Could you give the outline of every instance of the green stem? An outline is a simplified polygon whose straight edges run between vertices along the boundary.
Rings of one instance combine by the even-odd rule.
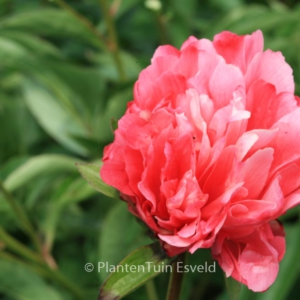
[[[226,277],[225,271],[224,273],[225,283],[227,291],[229,298],[229,299],[233,300],[237,300],[239,299],[239,295],[241,290],[241,283],[237,281],[231,277]]]
[[[0,239],[5,245],[8,248],[14,252],[31,261],[39,264],[43,264],[44,260],[36,253],[22,244],[12,237],[1,227],[0,228]]]
[[[183,272],[179,272],[178,267],[178,262],[181,262],[180,267],[181,270],[185,269],[184,268],[186,258],[186,254],[184,253],[178,256],[176,260],[172,265],[172,272],[170,276],[169,284],[168,289],[166,300],[179,300],[180,294],[183,278],[184,273]]]
[[[0,258],[1,258],[6,261],[10,261],[14,263],[15,264],[20,264],[28,268],[39,275],[42,276],[46,277],[47,275],[47,271],[46,271],[40,266],[32,264],[29,264],[15,256],[11,254],[4,251],[0,251]]]
[[[117,41],[117,36],[115,28],[114,23],[109,12],[108,6],[105,0],[100,0],[100,4],[104,13],[105,20],[107,24],[110,40],[107,40],[97,29],[92,22],[80,14],[75,10],[68,4],[63,0],[54,0],[59,6],[69,13],[75,18],[89,31],[99,40],[98,46],[102,49],[105,47],[112,52],[112,55],[119,73],[122,81],[126,80],[125,72],[120,58],[119,47]]]
[[[0,190],[2,193],[4,197],[14,212],[21,226],[29,236],[32,240],[34,244],[37,249],[41,254],[43,253],[41,245],[36,235],[34,228],[29,220],[25,211],[21,206],[20,204],[16,202],[12,195],[6,190],[2,182],[0,180]]]
[[[168,42],[167,34],[166,29],[164,17],[161,13],[160,11],[156,12],[155,13],[159,29],[161,42],[163,44],[167,44]]]
[[[6,241],[6,244],[9,244],[12,249],[18,252],[24,250],[23,255],[27,256],[27,258],[37,261],[42,262],[46,262],[50,267],[55,268],[56,266],[55,262],[51,256],[48,251],[44,251],[42,244],[37,235],[32,224],[31,223],[23,207],[17,202],[15,200],[11,194],[4,186],[0,180],[0,190],[4,196],[4,198],[8,203],[12,209],[16,216],[19,223],[20,223],[20,227],[31,239],[36,249],[39,253],[35,253],[28,248],[24,248],[23,244],[20,243],[9,235],[2,229],[1,233]],[[30,254],[26,249],[32,252]],[[39,258],[37,259],[38,255],[39,254]]]
[[[107,42],[105,38],[96,28],[91,21],[80,14],[68,4],[63,0],[54,0],[59,6],[69,13],[75,18],[92,34],[99,39],[101,43],[98,43],[98,47],[99,45],[102,49],[103,48],[103,44],[107,46]]]
[[[150,280],[146,282],[145,287],[147,292],[148,300],[157,300],[159,299],[157,295],[155,285],[153,280]]]
[[[36,236],[33,228],[25,212],[15,201],[11,194],[6,190],[0,181],[0,190],[16,214],[20,222],[24,227],[30,236],[38,247],[40,254],[33,251],[25,246],[10,235],[0,226],[0,241],[9,249],[22,257],[27,259],[39,265],[35,267],[34,266],[34,270],[49,278],[59,283],[67,289],[74,295],[76,296],[76,299],[84,299],[84,296],[80,289],[60,273],[56,270],[51,269],[47,263],[46,259],[47,257],[44,258],[43,252],[39,242]],[[3,252],[0,252],[1,253],[0,257],[4,257],[9,258],[9,254],[3,254]],[[11,259],[14,256],[10,256]]]
[[[110,41],[109,48],[111,50],[113,57],[114,60],[119,73],[121,80],[124,81],[126,80],[126,75],[121,61],[119,48],[117,34],[114,22],[112,17],[109,11],[109,8],[106,0],[99,0],[100,5],[103,12],[108,31]]]

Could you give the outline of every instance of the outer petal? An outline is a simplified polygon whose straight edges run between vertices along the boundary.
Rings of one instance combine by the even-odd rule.
[[[287,92],[294,93],[295,84],[294,83],[291,67],[286,63],[284,58],[280,52],[273,52],[270,50],[265,51],[267,52],[257,54],[253,59],[250,64],[245,76],[247,91],[255,81],[261,79],[272,84],[276,87],[276,93]]]
[[[266,290],[276,279],[279,268],[279,262],[283,257],[285,250],[285,245],[284,232],[281,226],[275,221],[273,221],[268,224],[262,226],[249,235],[239,239],[230,239],[230,233],[221,232],[212,248],[213,256],[217,259],[220,265],[226,273],[226,277],[231,276],[237,280],[247,285],[252,290],[256,292],[261,292]]]
[[[262,33],[259,29],[251,35],[239,36],[231,32],[225,31],[215,36],[213,44],[219,54],[224,57],[226,62],[229,64],[233,64],[237,66],[241,69],[244,74],[249,64],[255,55],[263,51],[263,38]]]
[[[291,112],[297,108],[296,102],[292,93],[284,93],[276,94],[276,87],[262,80],[258,80],[252,84],[247,95],[247,104],[246,109],[251,111],[251,116],[249,120],[247,130],[250,130],[258,128],[260,129],[269,128],[277,121],[282,117],[287,114]]]
[[[289,163],[295,161],[300,158],[300,122],[299,124],[300,116],[300,108],[298,108],[291,113],[286,115],[273,125],[272,128],[278,130],[278,132],[276,136],[269,145],[271,147],[275,150],[274,155],[274,162],[270,171],[272,175],[281,168]]]
[[[151,62],[153,63],[154,62],[156,58],[161,57],[173,56],[178,57],[180,56],[180,51],[174,47],[169,45],[165,45],[157,48],[154,54]]]

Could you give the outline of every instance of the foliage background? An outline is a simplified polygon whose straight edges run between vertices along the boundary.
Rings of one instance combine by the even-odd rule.
[[[266,48],[282,52],[294,70],[296,93],[300,95],[300,5],[297,0],[276,1],[232,0],[211,0],[207,1],[185,0],[161,1],[161,10],[151,10],[151,1],[137,0],[75,0],[64,2],[60,0],[0,0],[0,178],[8,195],[0,194],[0,298],[7,300],[19,299],[42,300],[80,299],[80,293],[84,294],[83,299],[96,299],[99,287],[108,274],[95,272],[88,273],[83,270],[86,262],[107,261],[115,265],[135,248],[150,242],[143,229],[127,211],[124,203],[106,197],[93,190],[80,176],[73,163],[83,161],[93,162],[100,165],[103,149],[113,138],[110,127],[111,118],[119,119],[124,112],[128,101],[132,99],[132,87],[140,71],[147,66],[156,47],[168,43],[178,47],[190,35],[209,38],[223,30],[230,30],[239,34],[250,33],[259,28],[264,32]],[[243,287],[240,299],[250,300],[296,299],[300,294],[300,233],[299,210],[297,207],[282,218],[287,234],[287,253],[282,263],[277,281],[266,293],[254,294]],[[221,270],[214,274],[187,274],[181,299],[228,299]],[[16,215],[6,201],[11,195],[29,218],[34,227],[36,237],[42,245],[43,258],[53,267],[57,266],[57,271],[48,273],[41,270],[27,252],[35,250],[20,217]],[[162,274],[154,279],[159,299],[164,299],[169,274]],[[198,250],[195,255],[189,257],[189,264],[201,264],[211,260],[209,250]],[[147,288],[141,287],[125,299],[147,299]],[[119,42],[117,49],[114,44],[116,35]],[[102,9],[106,3],[108,11]]]

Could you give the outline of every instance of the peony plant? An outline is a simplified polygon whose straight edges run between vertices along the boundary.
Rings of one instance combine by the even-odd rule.
[[[125,114],[118,122],[114,142],[106,147],[100,175],[104,182],[120,191],[121,198],[128,203],[128,209],[151,229],[169,258],[185,252],[193,253],[200,248],[209,248],[225,274],[246,285],[255,292],[266,291],[275,280],[285,252],[285,235],[283,227],[277,219],[300,202],[300,117],[299,98],[294,95],[294,82],[291,68],[280,52],[263,51],[263,36],[261,30],[242,37],[226,31],[216,35],[212,41],[190,37],[179,50],[169,45],[161,46],[157,49],[151,61],[151,65],[141,72],[134,88],[134,99],[129,103]]]

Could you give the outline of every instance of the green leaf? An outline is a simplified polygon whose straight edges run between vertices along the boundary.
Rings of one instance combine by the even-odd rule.
[[[24,84],[24,94],[26,103],[30,111],[34,115],[38,122],[48,133],[50,135],[66,147],[73,151],[82,155],[88,155],[88,150],[75,140],[72,138],[72,134],[77,135],[81,134],[86,135],[85,129],[77,118],[77,114],[73,115],[74,110],[68,110],[46,89],[41,86],[34,84],[30,81],[26,81]]]
[[[24,104],[24,101],[20,95],[13,95],[13,92],[4,94],[0,93],[0,118],[1,122],[0,135],[1,136],[0,143],[0,164],[2,169],[7,160],[11,159],[16,156],[25,156],[32,147],[33,144],[37,145],[42,137],[41,131],[33,117]],[[18,77],[11,76],[11,78],[6,77],[7,81],[14,80],[14,82],[6,83],[11,84],[19,85]],[[15,88],[11,86],[12,91]],[[3,89],[0,85],[0,90]]]
[[[145,235],[145,230],[137,221],[135,217],[128,211],[126,203],[120,201],[111,209],[104,220],[99,241],[99,256],[101,260],[107,262],[112,265],[116,265],[126,256],[135,249],[141,246],[151,243],[151,239]],[[99,274],[102,281],[110,274],[106,270],[102,270]],[[126,224],[126,228],[124,228],[124,224]]]
[[[107,106],[101,117],[99,117],[96,119],[94,127],[95,127],[97,131],[97,135],[101,141],[110,141],[113,137],[110,126],[112,117],[117,120],[121,118],[126,110],[127,103],[132,99],[132,88],[130,87],[116,93],[110,98],[108,100]]]
[[[5,37],[0,37],[0,54],[1,64],[4,64],[5,66],[9,65],[8,66],[12,65],[16,67],[17,64],[21,64],[23,65],[26,60],[28,61],[28,56],[30,55],[26,48],[16,42]],[[20,70],[20,65],[18,67]]]
[[[98,192],[90,186],[82,177],[78,177],[77,179],[69,181],[69,184],[65,184],[65,187],[60,187],[59,192],[51,195],[50,201],[50,205],[48,205],[47,215],[43,218],[43,222],[41,226],[43,228],[43,232],[45,236],[45,242],[48,246],[53,244],[56,235],[56,231],[58,224],[62,221],[61,217],[65,210],[68,206],[81,201],[89,199],[93,195]],[[68,179],[65,180],[68,182]]]
[[[240,283],[231,277],[226,277],[225,273],[225,282],[228,293],[230,300],[238,300],[241,288],[241,283]]]
[[[269,31],[274,29],[274,26],[280,28],[287,24],[294,24],[299,18],[299,12],[287,12],[284,10],[280,10],[282,11],[268,9],[266,6],[260,5],[255,5],[247,5],[239,6],[232,10],[223,17],[216,22],[212,23],[205,35],[211,37],[216,34],[223,30],[228,30],[234,32],[238,34],[248,34],[258,29],[262,30],[264,32]]]
[[[40,86],[45,88],[57,103],[65,113],[71,120],[73,124],[73,129],[70,128],[70,135],[73,136],[80,136],[80,135],[84,138],[90,138],[92,133],[92,129],[89,123],[91,117],[87,110],[85,103],[85,98],[78,95],[78,90],[74,88],[75,85],[79,85],[79,82],[69,82],[67,78],[69,77],[70,72],[67,74],[57,74],[54,69],[53,72],[47,63],[39,62],[39,66],[38,63],[35,68],[32,68],[33,74],[36,82],[30,82],[30,84]],[[81,78],[83,82],[83,77],[87,77],[86,74],[81,73]],[[89,89],[90,87],[83,84],[83,89]],[[62,64],[62,66],[67,68],[65,64]],[[75,73],[73,69],[72,73]]]
[[[160,270],[161,273],[166,269],[166,265],[170,263],[170,258],[167,257],[161,249],[158,243],[153,244],[141,247],[135,250],[122,261],[120,263],[103,284],[100,289],[98,299],[112,300],[116,300],[121,298],[128,294],[132,291],[145,283],[150,279],[158,275]],[[100,266],[103,266],[98,264],[98,271]]]
[[[65,298],[59,294],[60,293],[47,283],[39,276],[23,264],[13,261],[9,261],[0,259],[0,290],[1,294],[3,293],[9,297],[9,299],[24,300],[61,300]]]
[[[33,52],[35,56],[50,56],[58,58],[61,58],[62,56],[61,52],[52,44],[49,42],[45,40],[28,33],[21,31],[3,30],[3,32],[1,32],[1,36],[7,37],[6,38],[18,43],[24,47],[26,47],[32,54]]]
[[[110,126],[113,133],[118,127],[118,120],[114,119],[116,118],[111,118]]]
[[[115,14],[116,14],[115,18],[119,18],[129,11],[130,10],[136,6],[142,1],[138,0],[127,0],[125,1],[120,1],[118,5],[117,3]],[[113,5],[112,8],[113,10]]]
[[[99,116],[99,112],[103,107],[103,101],[98,100],[103,98],[103,92],[105,88],[105,81],[99,69],[94,67],[85,67],[65,62],[64,63],[55,61],[44,61],[43,63],[47,69],[53,71],[58,78],[66,85],[70,88],[72,92],[76,94],[80,98],[82,102],[97,119]]]
[[[89,42],[95,45],[100,42],[88,29],[77,20],[69,13],[63,10],[57,9],[50,8],[46,9],[39,9],[31,10],[24,12],[13,14],[0,22],[0,29],[19,29],[29,31],[33,33],[44,35],[59,37],[65,37],[67,38],[74,37],[84,41]]]
[[[67,187],[65,191],[58,197],[57,201],[57,205],[64,207],[68,205],[73,204],[86,199],[87,199],[98,192],[88,184],[82,177],[78,177],[77,179],[73,180],[72,181]]]
[[[196,10],[197,1],[195,0],[189,0],[185,1],[175,0],[174,3],[174,8],[179,15],[184,18],[188,21],[190,22],[192,18],[191,17],[196,13],[197,9]]]
[[[107,196],[113,198],[117,198],[118,193],[117,192],[114,188],[104,183],[102,179],[101,180],[99,172],[101,166],[91,165],[93,164],[76,163],[76,166],[78,170],[82,176],[94,189]]]
[[[75,171],[75,159],[67,156],[61,155],[54,155],[51,154],[47,155],[42,155],[33,157],[28,160],[22,165],[15,170],[8,176],[4,182],[5,187],[10,191],[12,191],[20,187],[33,180],[38,176],[42,174],[48,174],[54,172]]]
[[[226,1],[218,0],[212,0],[213,5],[219,8],[224,11],[229,12],[233,9],[234,9],[239,6],[242,5],[243,1],[244,0],[230,0]]]
[[[113,56],[109,53],[101,53],[93,58],[93,59],[96,63],[98,62],[101,67],[99,70],[104,78],[106,78],[109,80],[114,81],[118,81],[119,77],[118,71],[113,61]],[[138,62],[136,58],[127,52],[121,51],[120,54],[120,58],[124,67],[127,79],[131,79],[136,80],[141,70],[141,67]]]

